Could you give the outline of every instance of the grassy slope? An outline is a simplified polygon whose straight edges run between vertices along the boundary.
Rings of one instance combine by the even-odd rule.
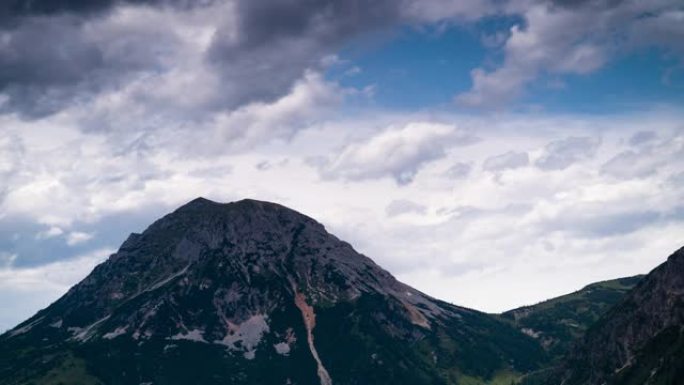
[[[535,334],[538,339],[553,358],[559,358],[566,353],[574,341],[583,335],[586,330],[603,314],[622,299],[625,294],[634,287],[643,276],[634,276],[595,283],[587,286],[580,290],[566,295],[548,300],[535,305],[515,309],[501,314],[501,318],[510,321],[519,328]]]

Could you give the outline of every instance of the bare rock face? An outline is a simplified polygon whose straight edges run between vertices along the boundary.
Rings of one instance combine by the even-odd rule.
[[[222,204],[198,198],[152,224],[143,234],[132,234],[115,254],[51,306],[0,337],[0,379],[0,384],[40,383],[62,376],[80,376],[82,383],[132,384],[358,384],[381,383],[406,384],[453,384],[464,376],[486,379],[503,370],[522,372],[533,369],[544,359],[542,350],[532,339],[488,315],[440,302],[396,280],[393,276],[331,234],[315,220],[276,204],[251,200]]]
[[[568,359],[565,375],[554,382],[568,384],[667,384],[676,385],[684,383],[684,247],[669,257],[667,261],[648,274],[623,300],[596,323],[587,333],[584,339]]]

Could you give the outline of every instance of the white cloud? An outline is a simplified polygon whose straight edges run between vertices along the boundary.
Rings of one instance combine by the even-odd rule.
[[[47,239],[56,237],[62,235],[64,232],[64,230],[57,226],[51,226],[46,230],[41,232],[36,235],[36,239]]]
[[[678,3],[673,0],[650,2],[585,2],[567,5],[551,2],[533,2],[522,0],[505,3],[503,12],[523,16],[524,22],[511,27],[509,36],[503,47],[503,62],[492,70],[477,68],[471,71],[472,85],[470,90],[456,96],[456,101],[462,105],[474,107],[501,107],[521,96],[526,86],[543,74],[588,74],[602,67],[614,57],[645,47],[659,46],[679,56],[684,54],[684,45],[679,37],[684,35],[681,21],[683,17]]]
[[[81,244],[87,242],[92,239],[94,235],[89,233],[74,231],[76,232],[71,232],[67,235],[66,239],[66,243],[70,246],[73,246]]]
[[[400,186],[410,183],[424,164],[443,157],[449,144],[459,140],[459,134],[454,126],[427,122],[414,122],[399,128],[392,127],[368,139],[349,144],[336,156],[323,166],[321,172],[326,178],[339,178],[350,180],[375,179],[390,175]]]
[[[330,108],[339,104],[342,100],[345,91],[336,85],[325,82],[320,74],[309,71],[293,87],[290,93],[271,103],[262,102],[250,104],[228,113],[219,115],[215,119],[215,123],[228,146],[233,147],[242,147],[277,138],[290,138],[301,128],[323,117]]]

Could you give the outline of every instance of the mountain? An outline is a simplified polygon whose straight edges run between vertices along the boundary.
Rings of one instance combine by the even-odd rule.
[[[250,200],[222,204],[198,198],[157,221],[141,234],[132,234],[113,255],[56,302],[0,337],[0,385],[125,384],[279,384],[324,385],[381,384],[416,385],[510,383],[521,373],[536,369],[545,361],[545,353],[536,341],[496,317],[436,300],[404,284],[344,242],[331,235],[317,221],[277,204]]]
[[[568,357],[564,366],[564,374],[560,377],[563,381],[552,381],[555,383],[569,385],[581,384],[586,385],[600,384],[621,385],[677,385],[684,384],[684,248],[677,251],[639,282],[637,286],[618,304],[614,307],[590,328],[581,342]]]
[[[523,332],[538,340],[554,359],[560,359],[569,351],[575,341],[582,337],[588,328],[612,307],[621,301],[624,297],[644,276],[640,275],[590,284],[575,292],[545,301],[535,305],[518,308],[501,314],[502,319],[510,321]]]

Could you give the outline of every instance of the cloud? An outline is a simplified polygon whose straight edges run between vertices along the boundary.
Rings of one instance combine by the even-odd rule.
[[[469,21],[476,20],[489,15],[494,14],[499,10],[496,1],[482,0],[464,0],[460,1],[444,0],[405,0],[401,2],[401,11],[404,19],[416,23],[423,23],[427,22],[434,23],[460,21]]]
[[[595,154],[600,144],[600,140],[593,137],[571,137],[551,142],[546,145],[543,153],[540,158],[535,161],[535,165],[541,169],[546,171],[555,170],[561,170],[566,168],[577,162],[590,158]]]
[[[0,42],[0,91],[8,98],[0,107],[0,111],[10,112],[15,111],[26,117],[35,118],[55,113],[71,105],[83,102],[88,97],[114,89],[142,75],[160,71],[170,64],[169,59],[184,47],[180,37],[161,28],[158,23],[150,22],[165,16],[143,8],[119,9],[102,17],[83,18],[68,14],[58,14],[48,17],[33,17],[22,19],[2,32],[3,38]],[[148,49],[147,41],[155,41],[155,49]],[[141,19],[142,14],[151,20],[144,24]]]
[[[424,164],[443,157],[449,144],[469,139],[465,137],[460,137],[454,126],[449,125],[421,122],[413,122],[399,128],[390,128],[366,140],[349,144],[335,157],[327,161],[320,171],[325,178],[339,178],[349,180],[358,180],[375,179],[390,176],[400,185],[409,184]]]
[[[657,136],[651,132],[638,132],[631,137],[629,143],[632,147],[637,146],[637,149],[627,149],[615,155],[603,164],[600,169],[600,172],[605,175],[620,179],[631,179],[653,177],[660,171],[667,172],[669,168],[675,172],[682,164],[681,156],[684,156],[684,138],[680,135],[668,136],[659,140]]]
[[[427,207],[418,203],[412,201],[406,200],[394,200],[386,207],[385,211],[388,217],[393,217],[405,214],[411,214],[409,213],[419,214],[423,214],[427,211]]]
[[[510,35],[504,46],[504,62],[500,67],[492,71],[479,68],[474,69],[471,74],[473,84],[471,90],[457,96],[456,101],[464,105],[477,107],[486,106],[501,106],[520,96],[526,84],[536,78],[541,71],[584,74],[599,68],[606,60],[606,54],[591,38],[593,30],[578,27],[587,23],[593,26],[598,22],[596,13],[584,13],[573,10],[555,8],[547,4],[541,3],[530,7],[524,14],[526,26],[514,25],[510,30]]]
[[[137,117],[153,115],[159,125],[160,116],[182,118],[191,123],[209,114],[230,111],[252,103],[271,103],[285,96],[308,71],[324,72],[330,60],[346,44],[363,35],[388,33],[400,26],[445,28],[456,23],[473,23],[492,15],[524,19],[507,31],[494,31],[493,36],[508,37],[503,45],[504,61],[496,68],[479,67],[472,71],[473,85],[470,91],[457,96],[458,102],[471,106],[500,106],[522,94],[526,85],[542,74],[585,74],[596,70],[616,55],[645,47],[659,46],[677,55],[682,53],[681,11],[673,0],[639,4],[628,2],[577,2],[573,6],[517,0],[506,2],[472,0],[456,2],[443,0],[414,0],[365,2],[336,0],[321,1],[305,0],[208,0],[204,1],[166,0],[32,1],[16,0],[0,5],[0,111],[20,113],[24,118],[35,119],[60,112],[98,97],[108,99],[100,106],[102,114],[115,115],[105,106],[122,103]],[[127,124],[104,124],[94,118],[89,126],[112,129]],[[623,42],[615,50],[609,47],[614,41]]]
[[[630,178],[651,176],[663,162],[659,159],[629,150],[627,150],[613,157],[601,167],[601,172],[614,177],[627,179]]]
[[[520,152],[508,151],[510,152],[487,158],[483,164],[483,169],[487,171],[494,171],[492,172],[503,171],[509,169],[513,169],[527,166],[529,163],[529,155],[525,152]]]
[[[73,246],[84,243],[88,241],[93,238],[94,235],[89,233],[75,231],[69,233],[66,238],[66,241],[69,246]]]
[[[399,4],[394,1],[384,0],[360,3],[341,0],[320,1],[302,0],[252,0],[237,2],[236,11],[237,25],[230,24],[219,28],[207,53],[208,60],[219,73],[224,83],[237,85],[226,89],[231,95],[225,99],[229,107],[259,100],[272,100],[281,96],[309,69],[319,70],[322,59],[336,53],[342,43],[362,33],[393,26],[399,19]]]
[[[639,131],[631,136],[628,143],[632,146],[640,146],[649,143],[653,141],[657,138],[657,134],[652,131]]]
[[[38,310],[47,306],[83,278],[99,263],[114,251],[107,249],[102,249],[83,255],[60,261],[33,267],[14,267],[10,265],[0,266],[0,290],[3,294],[0,299],[0,332],[10,328],[32,315]]]
[[[7,268],[12,266],[18,257],[17,254],[12,254],[5,252],[0,252],[0,266],[3,268]]]
[[[55,226],[50,226],[47,230],[40,232],[36,235],[36,239],[40,240],[53,238],[61,235],[64,234],[64,230],[59,227]]]
[[[465,179],[471,172],[473,167],[472,163],[458,162],[453,165],[446,171],[446,175],[450,178],[457,179]]]
[[[0,111],[17,111],[27,118],[38,118],[56,113],[101,94],[126,94],[150,105],[150,111],[169,102],[184,110],[184,115],[231,110],[252,103],[270,103],[284,96],[309,71],[323,71],[326,66],[326,58],[337,53],[344,43],[362,34],[393,27],[405,21],[400,2],[386,0],[360,3],[346,1],[274,0],[205,1],[165,0],[131,1],[82,2],[14,1],[0,9],[0,91],[6,100],[0,106]],[[186,98],[176,98],[181,91]]]
[[[682,12],[677,1],[671,0],[652,2],[594,2],[588,1],[572,2],[572,7],[565,2],[533,2],[522,0],[509,2],[504,5],[504,13],[522,16],[524,22],[511,26],[509,36],[503,47],[503,62],[494,69],[476,68],[471,71],[472,85],[471,89],[456,96],[455,100],[462,105],[473,107],[498,108],[506,105],[523,95],[526,86],[543,74],[575,74],[582,75],[594,72],[602,67],[614,57],[645,47],[658,46],[679,56],[684,54],[684,45],[678,36],[684,36],[684,29],[681,25]]]
[[[0,137],[0,202],[1,204],[13,183],[12,182],[21,166],[24,161],[25,150],[22,141],[18,135],[13,135],[8,133]]]
[[[255,144],[265,139],[284,138],[290,137],[301,128],[321,117],[333,107],[341,103],[344,91],[334,84],[326,83],[320,74],[308,71],[301,80],[294,84],[290,93],[271,103],[253,103],[226,114],[222,114],[216,117],[214,123],[218,128],[225,141],[232,147],[237,147]]]

